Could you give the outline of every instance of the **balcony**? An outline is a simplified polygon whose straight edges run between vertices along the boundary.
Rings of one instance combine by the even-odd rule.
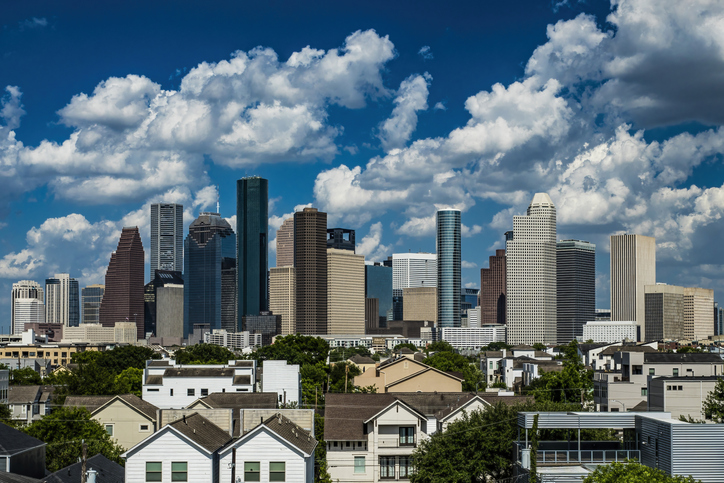
[[[640,460],[640,451],[633,449],[621,449],[621,444],[616,441],[582,441],[580,451],[576,448],[569,448],[567,442],[557,442],[548,441],[539,443],[539,448],[537,452],[537,466],[558,466],[592,464],[605,464],[633,459]],[[525,449],[523,442],[515,443],[518,460],[522,466],[529,469],[530,463],[530,449]]]
[[[398,436],[386,435],[380,435],[378,441],[378,448],[416,448],[416,442],[414,441],[409,443],[407,442],[400,442],[400,438]]]

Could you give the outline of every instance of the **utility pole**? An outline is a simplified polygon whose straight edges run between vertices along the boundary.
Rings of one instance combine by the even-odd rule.
[[[235,483],[236,479],[235,475],[236,459],[236,447],[232,447],[232,453],[231,474],[231,483]]]
[[[86,477],[87,479],[86,470],[87,447],[87,446],[84,440],[82,440],[82,444],[81,465],[81,483],[86,483]]]
[[[348,375],[348,371],[349,367],[346,363],[345,365],[345,388],[344,392],[347,393]]]

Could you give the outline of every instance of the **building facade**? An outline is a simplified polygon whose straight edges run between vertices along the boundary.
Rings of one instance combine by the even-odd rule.
[[[308,207],[294,214],[294,265],[296,272],[296,327],[297,333],[306,335],[325,334],[327,330],[327,250],[326,246],[327,228],[327,213],[321,212],[316,209]]]
[[[125,322],[130,321],[137,324],[137,339],[143,339],[145,335],[144,310],[144,251],[138,227],[124,227],[116,250],[112,255],[105,278],[105,290],[99,312],[100,323],[105,327],[114,327],[116,322]]]
[[[150,279],[154,280],[156,270],[179,271],[183,270],[183,205],[174,203],[152,203],[151,208],[151,234]]]
[[[155,307],[156,317],[155,330],[154,334],[158,337],[171,337],[184,338],[184,287],[183,283],[167,283],[156,288],[156,300]]]
[[[84,287],[81,292],[82,302],[82,323],[100,323],[100,319],[99,312],[105,289],[105,285],[99,284],[95,284]]]
[[[270,273],[269,291],[270,307],[271,312],[281,317],[281,335],[296,334],[296,275],[294,266],[284,266],[280,267],[271,268]]]
[[[638,340],[639,326],[636,321],[589,321],[583,326],[580,338],[584,341],[592,340],[595,343],[611,343],[620,342],[626,340],[634,342]]]
[[[557,284],[556,261],[556,208],[547,193],[536,193],[524,216],[513,216],[513,233],[506,236],[506,295],[507,343],[511,345],[541,343],[557,343]]]
[[[714,335],[714,328],[712,322],[711,316],[714,305],[714,293],[712,289],[707,289],[692,287],[684,287],[684,335],[687,340],[702,340]]]
[[[403,288],[431,287],[437,287],[437,255],[429,253],[401,253],[403,254],[392,254],[393,284],[393,320],[400,320],[404,317],[403,308]]]
[[[658,284],[645,286],[645,330],[648,340],[678,340],[684,338],[684,287],[658,283]]]
[[[566,344],[582,335],[585,322],[595,320],[595,257],[596,245],[586,241],[574,240],[562,240],[557,243],[556,255],[557,297],[557,344]]]
[[[438,313],[437,320],[440,327],[460,327],[461,292],[461,214],[460,210],[438,210],[436,219],[437,275],[437,295],[438,299],[437,306]]]
[[[374,298],[378,300],[379,314],[380,321],[393,320],[393,269],[380,263],[375,263],[371,265],[365,265],[365,298]]]
[[[262,334],[262,345],[270,345],[274,336],[279,335],[281,331],[281,316],[267,311],[266,311],[256,315],[246,315],[243,319],[243,330],[247,331],[251,334]]]
[[[283,267],[294,266],[294,217],[290,217],[283,221],[281,226],[276,233],[276,267]]]
[[[648,340],[645,330],[645,285],[656,285],[656,249],[655,238],[639,235],[622,234],[624,235],[612,235],[610,241],[611,317],[611,321],[635,321],[642,325],[641,336],[643,340]]]
[[[45,318],[47,323],[57,324],[61,324],[67,327],[74,327],[79,325],[80,321],[79,290],[78,281],[70,276],[66,273],[55,274],[52,278],[46,279],[45,295],[46,299],[45,304],[46,314]]]
[[[494,342],[505,342],[506,333],[506,329],[504,325],[496,324],[490,324],[479,327],[457,328],[440,328],[439,330],[441,339],[451,344],[456,349],[462,349],[479,350]]]
[[[32,299],[37,300],[42,304],[44,310],[44,291],[41,285],[35,281],[23,280],[13,284],[11,294],[11,321],[10,334],[21,334],[23,331],[23,327],[16,323],[15,308],[15,304],[16,300],[25,299]]]
[[[241,327],[242,317],[248,315],[256,315],[260,312],[268,310],[267,276],[268,272],[268,180],[255,176],[242,178],[237,181],[237,234],[238,238],[237,251],[237,289],[238,293],[237,316],[237,327]]]
[[[34,298],[18,298],[14,300],[13,311],[13,326],[19,335],[31,324],[44,324],[45,320],[45,307],[43,302]]]
[[[437,306],[439,298],[437,294],[437,288],[433,287],[418,287],[414,288],[407,288],[403,289],[403,320],[410,321],[430,321],[437,324],[438,320],[439,311]]]
[[[340,228],[327,228],[327,249],[331,248],[355,252],[355,230]]]
[[[365,269],[364,256],[355,254],[353,250],[345,249],[327,248],[327,257],[327,334],[365,334]]]
[[[499,324],[505,324],[506,319],[505,315],[506,279],[506,254],[505,249],[497,249],[495,255],[489,257],[489,268],[485,268],[481,269],[481,286],[480,293],[481,323],[486,324],[498,323]]]

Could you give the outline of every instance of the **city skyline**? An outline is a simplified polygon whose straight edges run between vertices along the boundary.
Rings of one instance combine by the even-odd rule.
[[[186,12],[157,30],[129,40],[123,33],[139,24],[109,25],[94,43],[84,26],[103,18],[97,8],[63,10],[47,2],[13,6],[7,13],[3,35],[9,48],[0,63],[3,115],[0,121],[0,154],[10,174],[0,200],[0,289],[8,293],[18,280],[42,281],[56,273],[69,273],[82,287],[103,282],[105,267],[123,226],[138,226],[144,246],[150,246],[149,205],[158,201],[184,205],[184,232],[201,211],[213,210],[216,203],[235,229],[235,187],[232,180],[257,174],[269,180],[269,267],[275,266],[275,229],[299,207],[312,205],[329,214],[329,225],[356,230],[358,249],[369,260],[380,261],[395,252],[435,251],[435,210],[452,207],[462,210],[462,286],[479,286],[479,271],[503,244],[511,216],[522,213],[534,191],[548,191],[558,207],[558,239],[584,239],[596,244],[597,308],[609,306],[609,235],[625,232],[657,237],[658,281],[723,291],[722,262],[717,252],[718,221],[723,214],[719,95],[706,80],[724,67],[697,33],[701,15],[715,22],[723,13],[665,1],[639,26],[636,13],[647,5],[641,0],[616,5],[563,3],[557,7],[531,2],[525,14],[511,5],[476,5],[462,1],[453,10],[434,5],[412,29],[399,9],[373,2],[365,16],[336,5],[316,16],[291,8],[280,16],[263,5],[253,7],[257,26],[249,24],[239,7],[229,4],[223,12]],[[685,79],[641,74],[654,61],[661,72],[682,71],[682,58],[709,73]],[[285,22],[300,15],[314,25],[335,25],[316,34]],[[334,59],[344,59],[343,76],[321,83]],[[74,46],[120,44],[114,56]],[[76,69],[65,69],[63,52],[82,52]],[[190,27],[201,20],[216,27],[213,39]],[[9,325],[10,300],[0,299],[0,325]],[[179,27],[190,34],[170,49],[166,44]],[[649,32],[650,43],[630,43],[632,32]],[[252,90],[246,81],[258,74],[264,89]],[[162,18],[163,11],[151,4],[147,18]],[[227,119],[221,115],[224,105],[240,109]],[[272,89],[274,79],[288,79],[287,88]],[[225,83],[222,70],[228,67],[236,86]],[[217,104],[208,95],[211,84],[218,88]],[[145,282],[150,280],[149,262],[145,262]]]

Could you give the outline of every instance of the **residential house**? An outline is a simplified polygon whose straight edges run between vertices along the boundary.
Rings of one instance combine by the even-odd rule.
[[[484,375],[487,385],[491,386],[496,383],[504,383],[508,389],[513,390],[529,384],[531,380],[538,377],[538,368],[533,366],[545,363],[549,370],[556,370],[557,362],[553,362],[554,356],[546,352],[535,350],[532,346],[519,345],[509,351],[505,349],[498,351],[484,351],[480,357],[480,368]],[[530,363],[531,365],[525,367],[525,363]]]
[[[378,363],[373,359],[369,357],[359,355],[355,355],[347,359],[347,361],[359,368],[362,373],[366,372],[369,369],[374,369]]]
[[[438,392],[461,392],[463,379],[457,375],[438,370],[414,359],[414,356],[410,350],[410,357],[403,355],[383,362],[373,370],[368,370],[354,378],[354,385],[362,387],[375,386],[377,393],[394,392],[415,392],[426,391],[430,388],[436,388]]]
[[[97,454],[87,459],[86,464],[86,474],[93,473],[95,483],[124,483],[125,479],[125,471],[124,467],[100,454]],[[83,481],[81,476],[83,463],[78,462],[59,470],[39,480],[43,483],[80,483]],[[88,478],[86,481],[91,482]]]
[[[33,386],[9,386],[7,401],[11,414],[11,419],[29,424],[36,420],[41,419],[44,415],[49,414],[52,406],[53,393],[55,389],[54,386],[33,385]]]
[[[648,352],[650,353],[657,352],[657,348],[647,345],[622,345],[612,344],[598,351],[592,351],[592,355],[589,359],[590,365],[594,370],[605,371],[621,371],[620,360],[615,358],[616,354],[623,352]]]
[[[284,360],[267,360],[262,363],[263,369],[261,379],[261,384],[262,392],[268,393],[275,392],[278,394],[278,401],[280,406],[287,406],[300,405],[302,392],[300,368],[299,364],[289,364]]]
[[[7,401],[9,390],[9,370],[5,369],[6,370],[0,370],[0,403],[6,404],[9,402]]]
[[[67,396],[64,406],[77,406],[87,408],[94,419],[98,421],[106,430],[109,435],[122,447],[126,449],[133,447],[156,431],[157,427],[157,407],[132,394],[110,396]]]
[[[9,473],[39,478],[45,475],[45,465],[46,443],[4,424],[0,423],[0,473]]]
[[[721,376],[700,376],[688,377],[660,376],[650,379],[648,386],[648,411],[669,412],[674,420],[682,417],[702,421],[709,419],[711,415],[706,415],[703,410],[703,405],[708,395],[715,387]]]
[[[276,393],[228,393],[212,393],[205,397],[200,398],[188,405],[186,409],[191,410],[216,409],[230,409],[232,412],[232,418],[233,436],[237,437],[243,434],[243,413],[248,410],[261,410],[276,411],[278,407],[277,402],[278,397]],[[260,420],[256,420],[257,425]]]

